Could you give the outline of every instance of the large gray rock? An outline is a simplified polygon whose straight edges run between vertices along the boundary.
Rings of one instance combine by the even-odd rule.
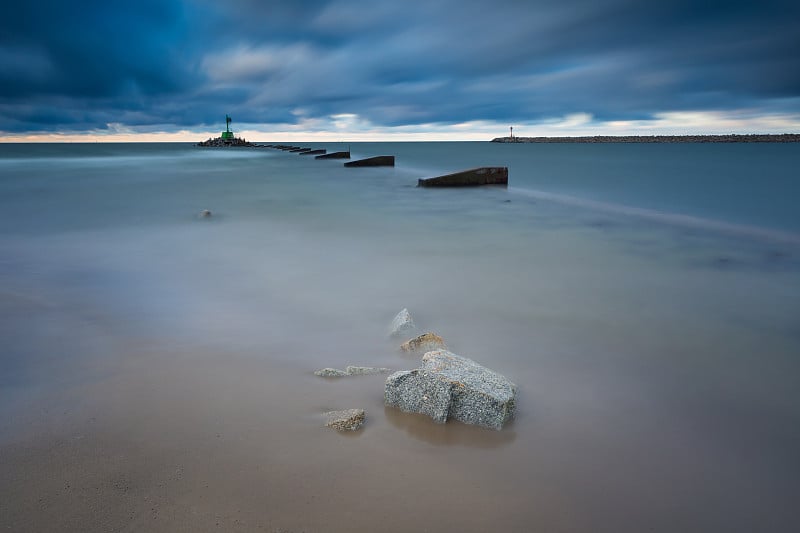
[[[390,327],[390,337],[396,337],[401,335],[404,333],[415,329],[416,327],[407,308],[403,308],[396,316],[393,320]]]
[[[413,370],[395,372],[387,378],[385,386],[385,405],[399,407],[402,411],[426,414],[438,423],[443,423],[452,418],[468,424],[472,424],[494,429],[499,429],[514,416],[516,386],[505,377],[469,359],[444,350],[427,352],[422,359],[422,367]]]

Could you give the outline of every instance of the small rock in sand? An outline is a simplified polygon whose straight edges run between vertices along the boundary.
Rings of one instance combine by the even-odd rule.
[[[408,340],[401,345],[401,350],[407,352],[420,352],[422,353],[435,350],[447,349],[446,345],[441,337],[431,332],[427,332],[413,339]]]
[[[337,430],[343,431],[347,430],[352,431],[358,430],[363,424],[365,420],[365,411],[362,409],[350,409],[346,410],[325,412],[326,420],[326,426]]]

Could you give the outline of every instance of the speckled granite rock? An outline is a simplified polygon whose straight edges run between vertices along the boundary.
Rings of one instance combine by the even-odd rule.
[[[370,375],[390,373],[392,370],[388,368],[380,367],[351,366],[347,366],[345,371],[339,369],[331,368],[325,368],[315,371],[314,374],[321,377],[342,377],[360,375]]]
[[[498,430],[514,416],[516,386],[503,376],[469,359],[444,350],[427,352],[422,358],[422,367],[413,370],[395,372],[387,378],[385,386],[385,405],[399,407],[402,411],[426,414],[436,422],[443,423],[452,418],[468,424],[473,424]]]
[[[422,353],[435,350],[446,350],[447,347],[442,338],[434,333],[431,332],[427,332],[413,339],[411,339],[403,343],[400,347],[402,351],[411,352],[422,352]]]
[[[345,371],[340,370],[332,368],[324,368],[314,372],[315,375],[322,377],[343,377],[349,374]]]
[[[404,307],[393,320],[390,327],[390,336],[395,337],[399,336],[406,332],[413,330],[416,327],[408,310]]]
[[[365,420],[365,411],[362,409],[350,409],[346,410],[325,412],[326,422],[326,426],[337,430],[344,431],[348,430],[353,431],[358,430],[363,424]]]
[[[392,370],[388,368],[380,367],[374,367],[352,366],[346,366],[346,375],[366,375],[383,374],[390,373]]]

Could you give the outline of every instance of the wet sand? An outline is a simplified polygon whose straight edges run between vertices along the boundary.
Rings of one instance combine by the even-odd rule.
[[[314,362],[302,357],[289,361],[268,357],[262,352],[178,343],[173,339],[133,339],[120,336],[100,318],[58,316],[66,311],[4,295],[5,338],[16,338],[9,325],[38,328],[45,344],[59,336],[66,351],[85,349],[86,356],[50,358],[40,349],[26,367],[29,382],[48,382],[48,391],[6,407],[0,445],[0,513],[3,528],[13,531],[262,531],[274,532],[435,531],[695,531],[737,530],[735,512],[707,513],[708,506],[727,506],[733,496],[719,487],[728,483],[734,493],[744,486],[767,481],[742,477],[735,469],[709,474],[705,462],[734,465],[741,459],[741,446],[732,446],[729,458],[719,458],[719,446],[692,439],[690,429],[679,435],[661,432],[665,426],[681,425],[657,404],[630,400],[644,396],[627,376],[611,378],[596,367],[577,368],[534,357],[521,389],[518,419],[499,432],[453,423],[438,426],[425,417],[383,408],[383,376],[362,376],[329,381],[312,375]],[[323,428],[323,411],[362,406],[367,412],[367,422],[360,432],[345,434]],[[408,356],[390,352],[377,362],[405,369],[415,364]],[[763,516],[759,520],[778,523],[786,516]]]

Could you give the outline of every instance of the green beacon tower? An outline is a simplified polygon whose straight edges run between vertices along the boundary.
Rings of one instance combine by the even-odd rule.
[[[230,116],[226,114],[226,131],[222,132],[221,135],[222,140],[227,141],[232,141],[234,138],[233,132],[230,129],[230,124],[232,120]]]

